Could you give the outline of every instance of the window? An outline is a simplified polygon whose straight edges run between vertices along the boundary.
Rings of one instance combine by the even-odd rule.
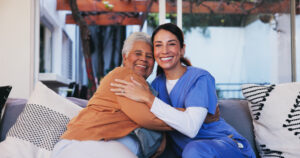
[[[41,20],[40,29],[40,57],[39,72],[42,73],[48,73],[52,72],[52,68],[53,44],[53,32],[52,34],[53,29],[52,25],[51,25],[45,20]]]
[[[40,23],[40,55],[39,74],[38,79],[41,81],[51,89],[58,92],[60,87],[68,86],[72,79],[72,69],[73,71],[72,64],[72,41],[63,29],[59,22],[59,18],[55,18],[56,16],[49,13],[46,9],[41,10]]]
[[[64,32],[63,33],[62,50],[62,76],[68,79],[72,79],[72,66],[73,68],[72,59],[72,42],[68,35]]]

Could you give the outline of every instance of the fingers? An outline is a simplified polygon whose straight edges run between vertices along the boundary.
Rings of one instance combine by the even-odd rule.
[[[135,80],[133,79],[135,78],[131,77],[131,81],[135,84],[141,86],[141,84]]]
[[[110,90],[115,93],[124,93],[124,89],[118,88],[111,88]]]
[[[111,88],[110,91],[111,91],[117,95],[124,96],[125,96],[125,92],[124,89],[118,88]]]
[[[130,84],[131,83],[124,80],[119,79],[115,79],[115,81],[126,85]]]
[[[116,81],[109,84],[112,86],[112,89],[110,90],[116,94],[124,96],[125,90],[128,91],[126,90],[134,89],[140,87],[146,88],[141,85],[143,84],[141,84],[132,77],[131,76],[131,81],[121,80],[122,79],[117,79],[113,80]],[[116,82],[118,83],[115,83]]]
[[[127,86],[123,84],[111,83],[110,85],[113,87],[120,88],[121,88],[123,89]]]
[[[126,97],[125,93],[114,93],[115,95],[122,96]]]
[[[125,96],[125,94],[123,93],[113,93],[116,95],[121,96]]]

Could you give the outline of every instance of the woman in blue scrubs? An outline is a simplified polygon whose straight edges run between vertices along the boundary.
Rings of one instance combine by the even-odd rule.
[[[116,80],[117,83],[112,83],[114,94],[130,98],[134,100],[146,103],[150,108],[151,112],[175,130],[168,133],[172,142],[172,146],[177,155],[186,158],[254,158],[255,155],[248,141],[243,137],[233,128],[221,118],[219,118],[212,122],[206,123],[205,118],[209,115],[215,115],[217,107],[217,98],[214,77],[207,71],[203,69],[191,66],[188,60],[184,58],[185,48],[183,33],[175,24],[167,23],[156,28],[152,35],[152,39],[154,50],[154,55],[155,59],[158,64],[156,79],[151,84],[158,93],[157,98],[149,91],[147,87],[143,87],[132,78],[132,82],[128,82],[121,80]],[[175,108],[185,108],[185,111],[180,111]]]

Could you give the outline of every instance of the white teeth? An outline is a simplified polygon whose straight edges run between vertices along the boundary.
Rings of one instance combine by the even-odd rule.
[[[142,65],[136,65],[136,66],[144,68],[146,68],[146,66]]]
[[[172,59],[172,57],[168,57],[164,58],[161,58],[162,61],[164,61]]]

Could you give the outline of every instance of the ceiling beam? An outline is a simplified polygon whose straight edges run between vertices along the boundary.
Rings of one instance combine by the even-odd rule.
[[[228,4],[225,2],[221,3],[221,2],[206,1],[201,4],[203,5],[199,5],[197,6],[196,4],[192,5],[192,9],[193,13],[204,13],[208,14],[212,12],[216,14],[249,14],[270,13],[288,13],[289,11],[289,0],[283,0],[283,1],[275,3],[256,4],[252,3],[231,2]],[[190,13],[190,4],[188,3],[183,3],[183,13]]]
[[[110,25],[141,25],[142,23],[143,22],[141,17],[129,17],[126,15],[124,15],[116,13],[106,13],[108,14],[93,15],[83,16],[88,25],[101,25],[105,26]],[[66,17],[66,24],[75,24],[75,22],[71,14],[68,14]]]
[[[113,0],[107,0],[105,1],[114,6],[112,7],[114,8],[110,8],[106,6],[103,2],[104,1],[90,0],[77,0],[77,3],[79,10],[83,11],[92,12],[105,12],[103,11],[112,12],[145,12],[147,9],[147,5],[146,5],[148,2],[144,0],[137,1]],[[57,10],[70,10],[69,1],[71,0],[57,0]]]
[[[249,13],[253,14],[262,13],[284,13],[289,11],[289,0],[283,0],[283,1],[271,3],[267,3],[263,4],[256,8],[254,7],[259,4],[249,3],[231,2],[228,4],[224,2],[214,1],[204,1],[201,5],[192,4],[192,9],[193,13],[210,13],[212,12],[216,14],[244,14]],[[149,1],[145,0],[141,0],[137,1],[133,0],[129,1],[123,0],[106,0],[110,4],[114,6],[112,8],[106,7],[103,1],[91,0],[77,0],[78,7],[80,11],[91,12],[146,12]],[[70,10],[69,0],[57,0],[57,10]],[[176,5],[171,3],[166,3],[166,9],[167,13],[176,13]],[[183,7],[182,12],[185,13],[190,13],[190,2],[184,1],[182,2]],[[158,13],[158,1],[153,1],[149,12],[153,12]]]

